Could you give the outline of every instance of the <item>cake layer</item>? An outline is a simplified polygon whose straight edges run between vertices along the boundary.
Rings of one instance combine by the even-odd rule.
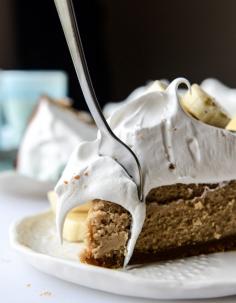
[[[169,186],[164,186],[151,190],[147,198],[147,209],[145,222],[141,233],[137,241],[132,259],[130,263],[143,263],[153,261],[164,260],[232,249],[236,247],[236,180],[219,184],[177,184]],[[88,231],[86,241],[86,250],[81,256],[81,261],[89,263],[109,267],[118,267],[122,266],[127,244],[130,234],[131,216],[125,209],[118,205],[110,202],[99,200],[95,200],[89,212],[88,221]]]

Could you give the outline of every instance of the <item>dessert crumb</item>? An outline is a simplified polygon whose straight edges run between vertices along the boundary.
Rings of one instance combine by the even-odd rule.
[[[221,234],[220,234],[216,232],[214,234],[214,238],[218,240],[219,239],[221,238]]]
[[[26,287],[30,288],[31,286],[31,284],[29,283],[25,285],[27,286]]]
[[[175,165],[172,163],[169,164],[169,169],[173,170],[174,168],[175,170]]]
[[[194,207],[196,210],[200,210],[204,207],[202,203],[201,202],[200,200],[199,202],[197,202],[194,206]]]
[[[194,219],[193,224],[195,226],[201,226],[202,224],[201,220],[199,218],[195,220]]]
[[[76,175],[74,178],[74,179],[79,180],[80,179],[80,175]]]
[[[68,181],[64,180],[64,184],[68,184]]]
[[[84,175],[87,176],[88,176],[88,172],[85,172]]]
[[[52,293],[49,291],[44,291],[40,293],[40,297],[41,296],[49,297],[52,296]]]
[[[139,134],[138,137],[138,138],[142,140],[143,138],[144,140],[144,138],[143,134]]]

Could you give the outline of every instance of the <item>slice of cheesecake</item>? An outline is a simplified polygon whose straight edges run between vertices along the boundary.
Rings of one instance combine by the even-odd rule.
[[[144,177],[144,188],[145,202],[138,201],[137,187],[121,166],[113,159],[99,154],[99,139],[93,142],[80,144],[72,155],[61,178],[56,187],[59,200],[57,211],[57,225],[61,235],[67,214],[75,207],[88,201],[93,200],[86,221],[85,249],[81,256],[83,262],[100,266],[115,268],[130,264],[140,264],[155,261],[185,257],[207,253],[224,251],[236,248],[236,157],[236,137],[233,133],[218,126],[225,126],[230,119],[218,106],[214,99],[205,102],[205,92],[199,89],[188,93],[181,99],[184,104],[184,111],[181,105],[176,91],[179,84],[183,82],[189,85],[185,79],[177,79],[171,83],[165,91],[152,90],[134,100],[123,105],[109,118],[108,122],[115,133],[133,149],[140,161]],[[198,103],[201,108],[196,115],[189,109],[194,100],[202,98]],[[217,127],[212,125],[212,116],[217,121]]]
[[[177,184],[169,186],[163,186],[152,190],[147,197],[146,201],[147,207],[145,221],[141,232],[136,243],[132,258],[131,257],[130,264],[137,264],[172,259],[228,250],[236,248],[236,181],[233,181],[220,184],[191,184],[187,185],[183,184]],[[130,213],[120,206],[113,203],[100,200],[95,200],[89,212],[87,223],[88,234],[87,235],[86,249],[81,257],[82,261],[92,264],[107,267],[121,267],[123,264],[128,240],[130,236],[130,228],[132,221]]]
[[[52,186],[57,182],[73,150],[79,142],[86,140],[93,140],[96,136],[97,130],[90,115],[84,112],[74,110],[66,100],[54,100],[46,96],[40,98],[25,132],[23,139],[20,146],[17,158],[17,171],[21,174],[42,182],[49,182],[53,184]]]

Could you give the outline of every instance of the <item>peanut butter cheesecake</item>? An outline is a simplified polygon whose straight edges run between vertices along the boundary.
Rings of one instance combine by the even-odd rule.
[[[40,99],[26,130],[21,144],[19,150],[17,162],[17,169],[19,173],[43,182],[52,182],[53,187],[58,180],[72,152],[79,142],[86,140],[93,140],[96,136],[97,130],[90,115],[84,112],[77,111],[72,108],[69,100],[54,100],[46,96],[40,97]]]
[[[63,238],[63,226],[70,213],[75,211],[75,208],[90,201],[85,221],[86,231],[85,236],[85,248],[80,257],[83,262],[100,266],[115,268],[132,264],[137,264],[228,250],[236,248],[236,156],[236,137],[234,133],[225,129],[232,119],[217,101],[196,85],[191,86],[186,79],[180,78],[175,80],[166,88],[153,85],[132,101],[122,104],[108,119],[109,124],[117,136],[132,148],[141,163],[144,179],[144,189],[145,201],[139,201],[136,184],[114,158],[99,155],[100,135],[93,141],[80,143],[73,153],[55,189],[58,200],[56,214],[57,229]],[[180,98],[177,91],[179,84],[185,84],[188,88],[188,92]]]

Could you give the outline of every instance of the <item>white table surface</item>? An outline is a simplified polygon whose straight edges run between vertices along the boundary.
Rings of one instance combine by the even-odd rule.
[[[48,204],[46,198],[43,199],[24,196],[16,196],[8,193],[2,190],[0,185],[0,303],[36,303],[40,302],[59,303],[71,303],[88,302],[99,303],[134,302],[175,302],[173,301],[163,301],[149,300],[119,296],[110,294],[71,284],[39,272],[23,261],[11,248],[9,244],[8,232],[11,222],[25,216],[37,213],[48,208]],[[198,302],[236,302],[236,297],[232,297],[197,301]],[[184,302],[197,302],[188,300]],[[15,186],[13,181],[12,187]]]

